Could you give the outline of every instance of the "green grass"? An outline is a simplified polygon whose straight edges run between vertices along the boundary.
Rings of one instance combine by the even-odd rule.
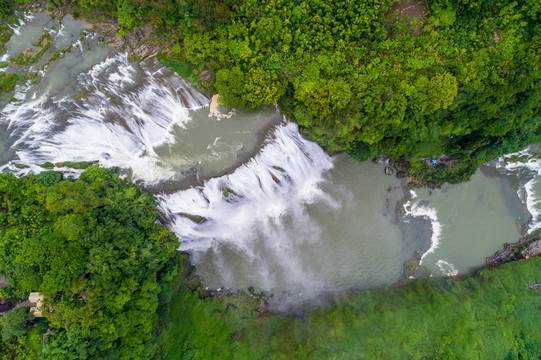
[[[60,167],[66,167],[76,169],[85,169],[92,165],[92,163],[83,161],[79,161],[81,162],[69,162],[57,163],[56,165]]]
[[[50,162],[46,162],[44,163],[39,165],[40,167],[45,168],[53,168],[56,166],[52,163]]]
[[[31,329],[26,332],[27,339],[27,345],[31,350],[37,354],[41,354],[43,345],[43,336],[47,329],[47,321],[43,318],[39,318],[36,323]]]
[[[7,93],[13,91],[14,88],[18,81],[25,78],[25,76],[21,74],[14,74],[0,73],[0,96],[2,96]]]
[[[509,263],[497,268],[486,268],[471,276],[454,280],[415,280],[401,287],[372,289],[367,291],[347,293],[336,297],[333,303],[311,309],[303,318],[292,318],[281,316],[259,315],[248,305],[227,309],[228,298],[218,299],[208,298],[203,300],[183,286],[177,289],[172,300],[166,341],[169,349],[166,359],[256,359],[260,358],[283,359],[418,359],[425,357],[429,359],[538,359],[541,354],[541,296],[525,285],[541,282],[541,257],[533,259]]]
[[[517,358],[519,353],[525,359],[538,357],[541,353],[541,334],[539,305],[541,305],[541,296],[525,285],[541,281],[541,257],[529,261],[514,262],[495,269],[485,269],[475,276],[460,280],[414,281],[398,289],[377,289],[365,292],[348,294],[335,300],[334,304],[313,310],[295,332],[309,334],[303,347],[310,350],[313,358],[327,358],[331,355],[346,358],[355,354],[361,358],[398,359],[419,359],[423,357],[441,359],[494,359]],[[281,355],[285,355],[278,346],[275,350]]]

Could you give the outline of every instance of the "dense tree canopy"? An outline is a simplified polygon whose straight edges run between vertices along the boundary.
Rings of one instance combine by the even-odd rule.
[[[226,1],[179,0],[121,0],[114,12],[123,27],[129,30],[151,19],[157,31],[173,41],[172,47],[180,60],[194,64],[196,73],[207,69],[215,74],[215,81],[207,85],[221,94],[222,104],[253,109],[267,103],[278,103],[289,118],[298,122],[306,133],[331,151],[346,150],[359,159],[380,154],[409,160],[410,173],[422,172],[429,178],[460,181],[473,172],[479,164],[507,151],[512,151],[541,139],[541,5],[535,0],[477,0],[457,1],[435,0],[413,3],[417,11],[415,18],[409,18],[400,11],[406,7],[389,0],[325,1],[275,0],[262,2],[253,0]],[[455,164],[431,170],[421,158],[438,157],[443,154],[451,155]],[[84,7],[101,7],[82,1]]]
[[[61,180],[61,174],[53,171],[23,178],[0,175],[0,272],[7,274],[11,287],[4,289],[6,295],[23,299],[32,291],[38,291],[46,297],[43,312],[49,323],[50,334],[46,354],[53,359],[81,359],[96,358],[119,359],[155,359],[159,350],[157,338],[155,334],[158,320],[157,309],[164,294],[169,290],[178,270],[174,258],[179,240],[168,229],[156,224],[157,212],[152,195],[139,193],[135,187],[120,179],[109,170],[91,166],[76,180]],[[4,326],[2,336],[9,329]]]

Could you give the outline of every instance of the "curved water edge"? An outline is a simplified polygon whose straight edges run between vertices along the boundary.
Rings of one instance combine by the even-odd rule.
[[[254,115],[245,111],[237,111],[235,118],[224,121],[210,114],[208,106],[210,99],[194,88],[188,82],[160,64],[156,59],[140,62],[130,61],[128,55],[105,45],[98,34],[84,30],[84,23],[68,19],[58,23],[44,14],[33,14],[18,30],[7,45],[7,55],[11,59],[10,44],[21,44],[21,48],[28,46],[42,33],[55,33],[52,45],[42,57],[52,57],[61,50],[62,56],[46,62],[46,69],[37,83],[26,82],[16,87],[11,100],[0,110],[3,154],[2,160],[10,162],[1,169],[19,174],[42,171],[39,164],[59,164],[56,169],[65,171],[61,163],[68,161],[100,162],[104,166],[121,168],[124,175],[149,186],[168,181],[178,188],[177,181],[184,180],[188,185],[191,178],[199,179],[224,173],[237,166],[256,151],[268,128],[281,121],[278,110],[271,105]],[[11,62],[5,70],[10,72],[39,71],[41,59],[37,64],[23,67]]]
[[[527,234],[531,233],[541,228],[541,150],[538,145],[533,145],[519,152],[502,156],[491,163],[496,168],[503,174],[517,177],[518,187],[517,194],[525,204],[531,217],[528,223]]]
[[[421,189],[414,190],[417,196],[409,200],[403,207],[407,217],[421,217],[429,220],[432,230],[430,247],[420,257],[420,265],[424,266],[434,275],[452,276],[469,272],[485,264],[479,258],[479,254],[493,254],[506,242],[517,240],[525,234],[525,226],[529,220],[528,212],[517,196],[518,185],[511,177],[481,168],[467,183],[445,186],[437,190]]]
[[[103,45],[96,34],[84,31],[81,23],[74,21],[58,24],[40,15],[26,17],[3,57],[7,61],[41,35],[37,30],[40,26],[53,36],[53,45],[44,56],[49,56],[60,48],[69,49],[60,59],[48,64],[37,84],[26,82],[16,87],[13,95],[16,100],[6,104],[0,112],[0,170],[21,175],[43,171],[45,163],[74,177],[80,170],[64,168],[64,161],[98,162],[104,166],[120,168],[121,174],[157,194],[158,205],[166,223],[181,237],[181,250],[189,251],[203,283],[210,288],[254,289],[274,294],[273,303],[276,307],[300,304],[321,298],[323,294],[393,284],[402,277],[402,264],[418,254],[420,263],[435,276],[449,276],[466,273],[482,265],[486,256],[491,254],[503,244],[541,226],[539,164],[532,151],[504,156],[477,173],[469,183],[445,186],[440,190],[418,189],[410,193],[397,178],[384,175],[384,164],[358,163],[344,154],[329,157],[318,145],[300,136],[297,126],[284,120],[273,105],[253,113],[238,111],[229,118],[215,117],[209,107],[210,100],[187,82],[153,59],[141,62],[130,61],[128,55]],[[45,63],[40,61],[23,69],[34,71]],[[14,65],[6,67],[6,71],[23,71]]]

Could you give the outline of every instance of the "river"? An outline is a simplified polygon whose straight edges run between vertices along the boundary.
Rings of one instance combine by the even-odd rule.
[[[40,73],[40,81],[27,80],[0,100],[0,171],[20,175],[43,171],[46,163],[69,176],[76,176],[81,171],[62,167],[62,161],[88,161],[119,169],[119,173],[155,194],[164,220],[181,240],[180,249],[189,252],[204,285],[214,289],[253,289],[272,294],[272,303],[277,307],[320,300],[339,291],[393,284],[403,276],[403,264],[417,255],[431,276],[450,276],[466,273],[484,264],[484,259],[502,246],[541,226],[541,186],[538,150],[532,147],[518,154],[505,156],[483,166],[468,182],[435,190],[425,189],[408,190],[397,177],[384,175],[385,161],[358,163],[344,154],[330,157],[316,144],[302,137],[296,125],[284,120],[275,106],[268,106],[255,112],[221,108],[221,117],[210,110],[210,99],[154,59],[141,62],[130,60],[128,55],[104,44],[100,35],[85,30],[83,21],[65,18],[60,23],[43,13],[20,15],[23,24],[13,27],[14,33],[1,56],[6,73]],[[32,43],[41,38],[45,31],[52,37],[52,44],[34,64],[18,65],[12,60],[26,49],[39,50]],[[49,60],[61,50],[64,54],[54,62]]]

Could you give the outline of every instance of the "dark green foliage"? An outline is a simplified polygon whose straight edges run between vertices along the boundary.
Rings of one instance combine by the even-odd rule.
[[[190,0],[171,8],[155,24],[168,22],[169,28],[162,27],[168,38],[176,41],[172,47],[183,63],[195,64],[194,73],[211,70],[209,89],[217,89],[222,104],[253,109],[265,104],[277,102],[288,117],[299,123],[305,132],[331,152],[345,150],[360,159],[379,154],[408,160],[411,174],[436,183],[466,180],[480,163],[508,151],[515,151],[532,142],[540,141],[540,117],[541,89],[541,61],[540,6],[533,0],[521,0],[513,2],[489,0],[458,2],[435,0],[429,3],[429,9],[421,2],[417,5],[421,19],[408,19],[391,9],[392,2],[387,0],[355,1],[239,1],[235,2]],[[455,161],[436,170],[422,166],[421,157],[438,157],[443,154],[452,155]],[[538,134],[527,138],[510,134],[516,132]]]
[[[159,348],[159,338],[155,335],[158,319],[157,310],[162,297],[161,293],[171,287],[175,272],[168,264],[176,252],[177,238],[166,229],[154,223],[158,216],[152,196],[139,193],[135,187],[120,179],[109,170],[91,166],[76,180],[61,180],[61,174],[53,171],[46,172],[34,177],[18,178],[0,175],[0,272],[9,274],[9,282],[12,286],[6,289],[9,295],[24,298],[32,291],[38,291],[45,295],[46,309],[44,313],[52,333],[45,351],[49,357],[58,359],[121,358],[155,359]]]
[[[234,0],[193,0],[192,5],[195,21],[194,25],[201,30],[205,30],[210,27],[214,27],[219,24],[227,22],[229,20],[231,11],[235,2]]]
[[[23,308],[9,312],[0,318],[0,322],[2,339],[5,343],[15,337],[18,337],[24,333],[26,325],[30,321],[35,318],[29,313],[29,308]]]
[[[55,171],[45,171],[35,176],[35,181],[38,183],[45,183],[50,185],[57,182],[61,181],[63,177],[62,173]]]
[[[11,11],[11,1],[9,0],[0,0],[0,19],[4,19]]]
[[[365,144],[361,142],[357,142],[348,152],[348,154],[355,159],[359,161],[364,161],[377,154],[373,153],[368,145]]]
[[[193,82],[196,82],[197,80],[194,74],[193,75],[194,65],[193,64],[181,61],[181,60],[171,57],[167,57],[162,54],[157,57],[160,62],[174,71],[181,76],[188,79]]]

